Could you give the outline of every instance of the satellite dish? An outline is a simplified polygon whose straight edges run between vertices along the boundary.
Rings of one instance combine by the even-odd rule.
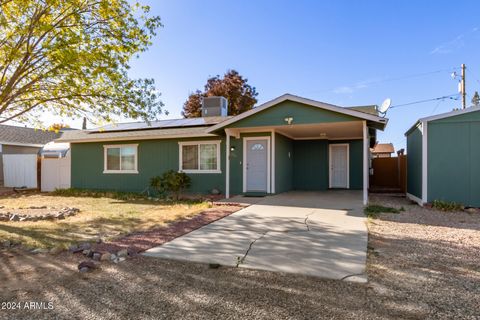
[[[381,114],[385,114],[387,112],[391,105],[391,101],[392,102],[390,98],[386,98],[388,99],[385,99],[381,105],[381,106],[378,107],[377,111],[381,113]]]

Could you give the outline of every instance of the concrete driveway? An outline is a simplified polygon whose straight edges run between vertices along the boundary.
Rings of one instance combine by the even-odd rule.
[[[144,254],[148,256],[205,263],[213,263],[228,266],[303,274],[327,278],[362,282],[366,281],[365,268],[368,232],[363,211],[361,192],[340,190],[321,192],[290,192],[263,198],[234,198],[229,201],[248,202],[253,204],[229,216],[203,227],[163,245],[147,250]]]

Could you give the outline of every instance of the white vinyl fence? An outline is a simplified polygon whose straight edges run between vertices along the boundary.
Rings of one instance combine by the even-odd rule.
[[[9,187],[18,187],[37,188],[37,154],[3,154],[3,161],[4,186]]]
[[[41,163],[41,192],[48,192],[53,191],[56,189],[65,189],[70,188],[71,180],[70,176],[71,166],[71,161],[70,152],[68,152],[66,157],[58,158],[42,158]]]

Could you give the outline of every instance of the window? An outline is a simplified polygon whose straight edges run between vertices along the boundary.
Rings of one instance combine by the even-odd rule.
[[[179,142],[179,170],[188,173],[220,173],[220,141],[204,141],[200,142]]]
[[[137,166],[137,152],[138,144],[132,145],[108,145],[104,146],[104,173],[138,173]]]

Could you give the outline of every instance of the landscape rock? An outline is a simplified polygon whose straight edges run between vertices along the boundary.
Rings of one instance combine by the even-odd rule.
[[[80,272],[87,272],[97,268],[97,266],[93,261],[87,260],[86,261],[82,261],[77,267]],[[87,269],[83,271],[82,270],[82,269]]]
[[[78,246],[83,249],[81,250],[86,250],[91,249],[91,244],[87,242],[83,243]]]
[[[16,214],[12,214],[9,219],[11,221],[19,221],[20,219],[20,217]]]
[[[60,253],[64,250],[62,247],[56,246],[58,247],[55,247],[50,250],[50,254],[55,255],[59,254]]]
[[[49,251],[48,249],[42,248],[37,248],[31,251],[33,254],[44,253],[48,253]]]
[[[77,253],[83,251],[84,249],[76,245],[72,245],[69,247],[69,251],[72,253]]]
[[[83,267],[79,269],[79,272],[84,273],[86,273],[90,271],[91,269],[87,267]]]
[[[111,259],[111,253],[107,253],[109,252],[102,254],[100,260],[103,261],[110,261]]]
[[[123,249],[119,251],[118,250],[117,255],[119,257],[124,257],[128,256],[128,251],[127,249]]]
[[[474,214],[480,211],[476,208],[468,208],[464,210],[467,211],[465,212],[472,214]]]
[[[4,248],[8,248],[11,247],[12,243],[8,240],[4,240],[6,241],[2,241],[2,245]]]
[[[94,252],[92,256],[93,260],[98,261],[100,261],[101,257],[101,253],[95,252]]]
[[[110,257],[110,258],[112,262],[117,259],[117,256],[115,254],[111,254]]]
[[[82,253],[84,255],[88,257],[92,257],[93,255],[93,251],[89,249],[85,249],[87,250],[83,250]]]

